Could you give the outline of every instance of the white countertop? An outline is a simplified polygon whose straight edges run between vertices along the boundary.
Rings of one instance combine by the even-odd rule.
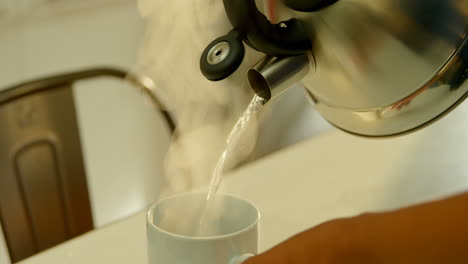
[[[315,138],[275,154],[239,170],[227,176],[222,191],[235,194],[251,201],[259,208],[262,216],[260,227],[260,251],[265,250],[296,233],[333,218],[358,214],[363,212],[387,210],[468,190],[468,105],[465,104],[441,121],[425,130],[403,137],[381,140],[359,138],[336,131]],[[22,262],[26,264],[57,263],[146,263],[146,245],[144,212],[134,216],[77,238]]]

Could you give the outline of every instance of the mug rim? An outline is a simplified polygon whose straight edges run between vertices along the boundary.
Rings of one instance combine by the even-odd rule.
[[[176,194],[162,199],[156,202],[150,206],[146,213],[146,224],[157,230],[159,232],[172,237],[181,239],[190,240],[220,240],[237,236],[248,232],[258,226],[259,221],[261,216],[259,211],[257,207],[247,200],[231,194],[222,193],[216,194],[225,197],[229,197],[244,202],[254,208],[256,212],[256,216],[255,221],[246,227],[238,231],[231,233],[223,235],[211,236],[201,236],[197,237],[193,236],[186,236],[170,232],[165,230],[154,224],[152,220],[150,222],[150,215],[153,210],[161,203],[168,200],[183,196],[187,196],[201,194],[205,194],[205,192],[185,192],[187,193]]]

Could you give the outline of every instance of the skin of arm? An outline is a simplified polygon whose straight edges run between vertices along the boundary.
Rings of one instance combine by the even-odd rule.
[[[366,214],[351,218],[339,219],[324,223],[291,238],[268,251],[245,262],[247,264],[313,264],[343,264],[358,263],[363,264],[370,263],[375,264],[400,263],[448,264],[468,263],[468,193],[437,201],[430,202],[390,212]]]

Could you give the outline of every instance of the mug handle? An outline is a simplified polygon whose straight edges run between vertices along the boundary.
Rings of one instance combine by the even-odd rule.
[[[237,256],[231,259],[232,260],[228,263],[231,264],[241,264],[248,259],[255,256],[253,255],[255,254],[242,254],[244,255]]]

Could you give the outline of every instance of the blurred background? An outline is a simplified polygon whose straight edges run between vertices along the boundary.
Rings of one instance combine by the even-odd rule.
[[[162,161],[169,142],[170,133],[160,115],[138,90],[126,82],[113,78],[97,78],[92,80],[76,82],[72,90],[72,99],[75,103],[75,107],[92,217],[93,227],[98,228],[140,210],[155,199],[160,187],[158,175],[162,173]],[[34,79],[43,78],[56,74],[102,66],[113,67],[128,70],[133,66],[144,26],[133,0],[70,0],[56,1],[34,0],[1,0],[0,5],[0,72],[0,89]],[[0,232],[0,264],[10,263],[6,242]],[[0,124],[0,138],[5,137],[6,122]],[[5,106],[0,106],[0,113],[5,110]],[[15,139],[9,138],[8,142],[12,143]]]
[[[163,186],[163,160],[169,145],[171,134],[166,122],[152,104],[133,84],[117,78],[102,77],[68,83],[61,90],[27,97],[0,105],[0,218],[0,264],[12,263],[94,228],[99,228],[137,212],[156,200]],[[145,27],[134,0],[1,0],[0,5],[0,92],[19,84],[60,74],[102,67],[130,71],[134,66]],[[301,87],[295,87],[279,100],[269,105],[265,110],[266,116],[260,127],[260,138],[250,160],[255,160],[304,139],[331,129],[306,100]],[[62,233],[51,235],[51,226],[62,226]],[[89,224],[80,226],[80,220]],[[80,208],[75,212],[74,203]],[[67,174],[74,174],[67,180]],[[49,192],[52,198],[44,195]]]

